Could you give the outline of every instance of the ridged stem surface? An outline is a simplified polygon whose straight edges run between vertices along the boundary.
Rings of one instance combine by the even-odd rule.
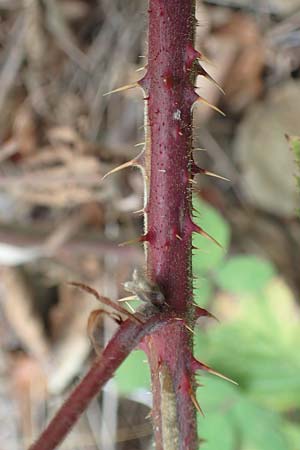
[[[160,287],[171,310],[189,324],[193,325],[193,319],[191,275],[191,237],[193,230],[191,215],[191,203],[190,166],[192,146],[192,106],[195,101],[193,66],[196,53],[193,49],[194,27],[194,2],[190,0],[149,0],[149,14],[148,59],[147,72],[141,83],[146,96],[147,107],[146,140],[146,168],[148,197],[145,208],[146,218],[145,240],[148,277]],[[166,326],[144,340],[152,375],[153,407],[153,418],[156,446],[157,450],[193,450],[197,448],[195,408],[192,399],[193,375],[190,370],[191,341],[190,333],[181,320]]]
[[[190,298],[191,289],[190,280],[190,242],[191,238],[190,221],[190,211],[191,207],[189,162],[191,157],[192,125],[191,107],[195,100],[191,71],[193,60],[190,56],[193,40],[193,11],[192,0],[149,0],[149,35],[148,66],[147,73],[142,82],[147,97],[148,109],[147,137],[148,141],[146,157],[147,161],[149,184],[149,196],[146,207],[147,221],[147,260],[148,276],[161,286],[170,305],[178,311],[185,311],[187,299]]]

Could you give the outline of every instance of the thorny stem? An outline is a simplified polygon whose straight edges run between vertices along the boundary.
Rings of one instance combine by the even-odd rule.
[[[192,106],[197,98],[194,89],[194,64],[197,52],[193,49],[194,31],[194,2],[190,0],[149,0],[149,41],[147,73],[140,83],[145,92],[148,113],[146,127],[148,145],[146,151],[146,174],[148,182],[147,190],[149,194],[146,204],[145,234],[148,277],[162,288],[168,306],[193,327],[193,316],[191,274],[191,238],[194,226],[191,216],[191,191],[190,187],[192,142]],[[193,375],[189,369],[189,362],[192,344],[189,333],[182,322],[170,324],[156,334],[146,338],[144,347],[149,359],[152,376],[153,406],[153,416],[156,450],[193,450],[197,448],[195,408],[192,399]]]
[[[192,68],[193,60],[190,56],[193,40],[192,0],[149,0],[149,35],[148,68],[147,73],[140,83],[145,89],[148,114],[146,131],[149,143],[146,152],[146,162],[149,196],[146,205],[147,270],[148,276],[161,286],[171,307],[179,311],[185,311],[191,292],[190,277],[191,267],[190,260],[191,236],[190,215],[191,205],[190,182],[191,175],[189,169],[192,147],[192,118],[191,109],[196,97],[193,86]]]
[[[149,0],[149,43],[147,73],[139,83],[145,93],[146,123],[146,148],[143,154],[128,164],[142,166],[145,179],[145,233],[139,240],[145,243],[148,304],[146,308],[148,319],[143,323],[127,320],[121,324],[118,331],[77,388],[66,402],[37,442],[29,450],[52,450],[63,438],[97,392],[110,377],[132,349],[139,345],[147,354],[151,369],[153,400],[152,416],[157,450],[196,450],[198,446],[195,407],[199,410],[194,392],[194,374],[198,369],[216,373],[192,357],[192,341],[190,331],[197,317],[211,315],[206,311],[193,305],[191,274],[191,240],[193,232],[207,234],[192,221],[191,178],[197,172],[192,157],[192,106],[199,98],[194,89],[196,73],[202,73],[198,65],[201,54],[194,49],[195,5],[193,0]],[[149,286],[156,287],[149,295]]]

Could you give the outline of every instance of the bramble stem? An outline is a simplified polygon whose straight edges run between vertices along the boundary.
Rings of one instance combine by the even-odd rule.
[[[194,63],[198,53],[193,49],[194,33],[194,0],[149,0],[149,40],[147,73],[140,83],[144,90],[147,104],[146,142],[149,142],[146,151],[146,168],[148,197],[145,209],[145,241],[147,260],[147,275],[151,280],[159,285],[171,310],[193,327],[193,316],[191,274],[191,238],[194,227],[191,215],[191,183],[192,123],[192,105],[198,99],[194,89]],[[152,376],[153,406],[153,416],[156,450],[195,450],[197,446],[195,409],[192,399],[193,374],[188,370],[191,351],[191,338],[182,321],[168,325],[153,335],[146,338],[145,350],[148,355]]]
[[[149,43],[147,73],[139,83],[145,94],[146,121],[145,125],[147,147],[144,154],[139,158],[138,165],[144,165],[145,183],[145,234],[139,239],[145,243],[147,284],[144,299],[150,303],[144,308],[143,323],[127,320],[121,324],[119,329],[85,377],[60,410],[40,438],[29,450],[53,450],[61,441],[98,391],[132,350],[139,344],[147,354],[151,369],[153,400],[153,420],[156,450],[196,450],[198,446],[196,423],[194,384],[194,370],[211,370],[192,358],[192,341],[190,330],[194,325],[196,313],[193,301],[191,274],[191,241],[193,232],[205,233],[192,220],[192,204],[191,183],[193,162],[192,157],[192,106],[199,98],[195,92],[196,61],[200,54],[194,49],[195,7],[194,0],[149,0]],[[197,315],[209,315],[208,311],[198,309]],[[160,292],[164,301],[157,302]]]

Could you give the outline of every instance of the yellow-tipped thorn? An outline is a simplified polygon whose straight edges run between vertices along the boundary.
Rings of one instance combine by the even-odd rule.
[[[195,334],[195,333],[192,329],[192,328],[187,325],[184,320],[185,319],[180,318],[177,318],[173,319],[181,322],[183,322],[185,328],[193,334]]]
[[[152,413],[151,409],[150,412],[145,416],[145,420],[151,419],[153,414]],[[149,362],[147,361],[146,361],[147,363]]]
[[[186,324],[184,325],[186,329],[192,333],[194,336],[195,334],[195,333],[193,329],[187,325]]]
[[[135,211],[133,211],[133,214],[142,215],[143,215],[145,211],[143,207],[142,209]]]
[[[213,61],[208,58],[202,53],[200,54],[202,55],[198,57],[198,60],[206,63],[210,65],[215,68],[216,68],[216,64]]]
[[[202,229],[201,228],[201,232],[200,230],[198,231],[200,235],[201,234],[204,237],[208,239],[222,249],[223,249],[222,245],[214,238],[209,234]]]
[[[108,92],[104,94],[103,95],[103,96],[107,96],[116,93],[121,92],[138,87],[139,86],[138,83],[134,83],[126,85],[125,85]]]
[[[127,302],[137,300],[137,298],[134,294],[133,296],[130,296],[122,298],[117,300],[119,302]]]
[[[141,67],[137,69],[136,68],[136,72],[139,72],[145,70],[147,67],[147,65],[145,65]]]
[[[190,397],[197,411],[204,417],[205,417],[203,412],[198,401],[196,397],[192,391],[190,391]]]
[[[176,234],[176,238],[181,241],[182,241],[182,237],[180,235]]]
[[[217,245],[222,249],[223,249],[222,245],[214,238],[204,230],[196,224],[193,222],[191,222],[192,227],[192,231],[197,233],[208,239]]]
[[[224,95],[225,95],[225,91],[223,89],[213,77],[199,64],[199,68],[200,68],[198,75],[203,77],[207,79],[212,82],[219,91]]]
[[[119,247],[121,247],[125,246],[139,243],[143,242],[143,239],[140,237],[137,238],[123,242],[123,243],[118,244]]]
[[[207,317],[215,320],[220,323],[219,319],[214,315],[207,310],[203,308],[194,302],[192,302],[192,305],[195,306],[196,309],[196,314],[197,312],[197,311],[201,311],[201,315],[197,316],[196,321],[202,317],[207,318]]]
[[[226,117],[226,114],[220,109],[202,97],[199,97],[197,101],[197,102],[201,102],[208,106],[209,107],[223,116]]]
[[[193,148],[192,151],[200,151],[203,152],[201,151],[207,152],[207,149],[203,148],[198,148],[200,147],[196,148]]]
[[[134,315],[136,311],[134,309],[128,302],[125,302],[126,305],[130,310]]]
[[[218,178],[222,180],[230,182],[230,181],[232,181],[227,178],[222,176],[209,171],[204,170],[206,171],[204,172],[206,176],[207,175],[213,177]]]
[[[224,90],[214,78],[207,73],[207,75],[205,75],[205,79],[206,78],[213,83],[216,88],[224,95],[226,95],[225,91]]]
[[[207,368],[206,371],[210,373],[231,383],[238,386],[238,384],[237,382],[222,374],[210,368]]]
[[[207,78],[212,82],[221,93],[221,94],[226,95],[226,92],[224,90],[214,78],[209,75]]]
[[[134,159],[122,164],[111,170],[102,177],[101,182],[109,176],[117,172],[129,167],[137,165],[136,160]]]

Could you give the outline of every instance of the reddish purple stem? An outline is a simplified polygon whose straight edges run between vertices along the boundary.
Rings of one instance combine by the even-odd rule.
[[[195,21],[193,0],[149,0],[149,14],[148,57],[147,72],[140,84],[145,92],[148,114],[147,130],[149,143],[146,153],[146,165],[149,182],[149,197],[146,204],[147,228],[145,234],[147,254],[147,272],[150,279],[161,287],[167,303],[172,311],[193,327],[194,321],[194,309],[192,305],[191,262],[191,237],[195,229],[191,214],[191,201],[192,105],[198,99],[194,87],[195,82],[194,63],[199,53],[193,49]],[[190,333],[181,321],[167,325],[153,336],[146,339],[147,344],[146,348],[152,373],[153,407],[153,414],[156,449],[163,450],[172,445],[180,450],[195,450],[198,446],[196,431],[196,420],[195,409],[192,399],[193,374],[189,370],[192,341]],[[162,411],[164,389],[160,380],[165,375],[172,380],[169,394],[176,395],[175,414],[178,439],[170,443]]]

